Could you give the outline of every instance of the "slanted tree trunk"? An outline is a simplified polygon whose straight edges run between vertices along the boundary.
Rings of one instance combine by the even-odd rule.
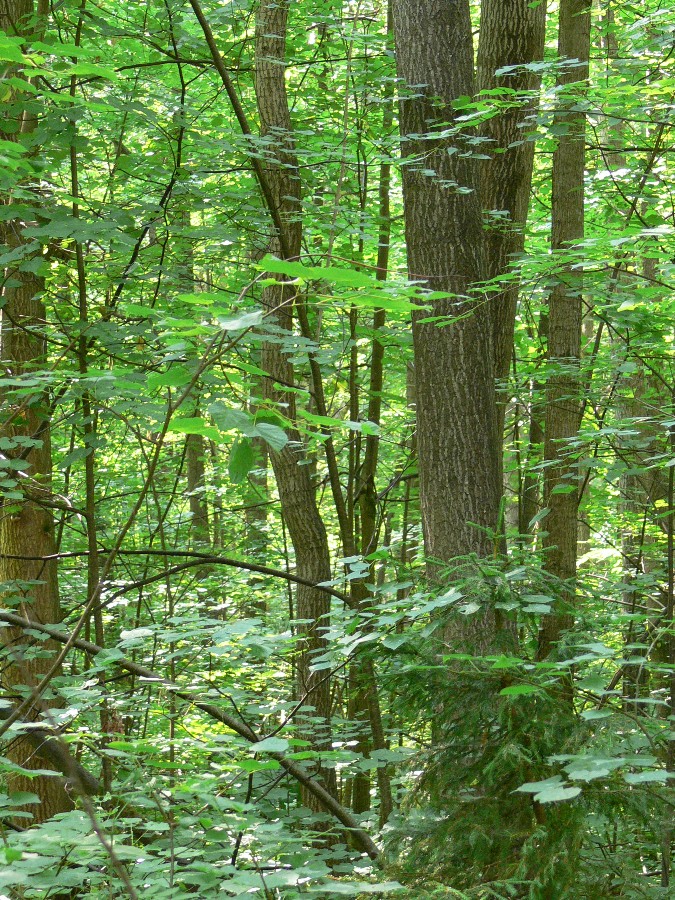
[[[27,618],[48,624],[60,621],[56,561],[39,559],[56,553],[52,512],[50,424],[48,397],[37,385],[28,394],[20,390],[22,378],[26,385],[35,385],[34,377],[46,360],[44,279],[34,271],[41,250],[24,237],[22,220],[3,222],[0,239],[7,249],[16,252],[16,263],[4,273],[0,330],[0,363],[7,386],[4,391],[0,434],[8,475],[17,475],[14,489],[3,498],[0,514],[0,580],[3,605],[13,607]],[[17,702],[29,697],[50,665],[54,649],[50,642],[38,643],[24,637],[18,629],[3,630],[6,663],[2,672],[3,691]],[[37,822],[73,806],[61,778],[45,776],[34,778],[12,775],[9,779],[9,789],[36,793],[41,803],[28,807]],[[0,7],[0,28],[9,34],[34,35],[43,30],[47,9],[41,3],[36,18],[32,0],[4,0]],[[17,140],[33,131],[34,117],[24,104],[25,98],[17,91],[5,108],[6,117],[0,135],[5,140]],[[10,759],[27,769],[50,768],[33,741],[15,740],[7,751]],[[39,703],[25,717],[38,716]]]
[[[549,369],[546,392],[544,506],[550,510],[544,521],[545,535],[546,569],[568,585],[553,613],[543,620],[539,638],[539,657],[545,658],[566,629],[572,625],[573,583],[576,573],[577,544],[578,472],[570,455],[569,442],[578,432],[581,411],[579,367],[581,353],[582,303],[583,274],[567,262],[559,266],[549,301],[548,361]],[[561,69],[557,84],[565,90],[556,118],[558,126],[564,126],[553,159],[552,194],[552,248],[554,252],[566,252],[584,237],[585,116],[575,106],[587,80],[590,43],[590,0],[561,0],[559,14],[559,57],[563,60],[579,60],[579,64]],[[579,84],[576,90],[566,86]]]

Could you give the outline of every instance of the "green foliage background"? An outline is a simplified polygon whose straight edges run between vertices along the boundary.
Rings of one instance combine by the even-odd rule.
[[[562,588],[541,567],[542,510],[533,526],[519,518],[525,489],[542,478],[541,445],[530,440],[530,421],[541,416],[547,370],[542,322],[555,269],[569,260],[549,253],[551,158],[555,143],[556,8],[552,6],[539,110],[523,140],[536,141],[535,175],[525,254],[512,265],[521,286],[513,370],[508,383],[505,522],[509,556],[456,561],[439,592],[425,585],[417,495],[413,410],[406,398],[411,309],[425,298],[406,278],[392,48],[383,3],[296,3],[291,10],[286,75],[302,181],[303,257],[297,264],[264,259],[269,227],[249,159],[268,159],[272,140],[241,135],[189,4],[176,0],[78,5],[54,3],[41,41],[0,36],[4,100],[37,117],[33,132],[0,142],[1,217],[24,223],[19,247],[2,247],[2,264],[45,276],[48,358],[27,375],[2,374],[3,408],[41,392],[51,421],[63,632],[71,631],[88,599],[85,460],[94,457],[98,540],[102,565],[114,550],[99,598],[106,648],[95,655],[74,648],[51,688],[53,727],[86,769],[112,773],[106,792],[41,825],[31,826],[30,796],[1,792],[0,890],[11,897],[122,896],[133,891],[142,898],[351,896],[593,898],[667,898],[672,837],[673,708],[672,543],[674,262],[672,171],[673,22],[668,7],[601,4],[594,14],[592,74],[587,99],[587,237],[568,256],[585,277],[584,418],[571,447],[587,530],[581,552],[576,625],[553,661],[536,662],[536,630]],[[365,577],[370,601],[357,612],[334,596],[326,650],[313,665],[333,677],[333,749],[318,754],[302,735],[293,685],[299,642],[292,583],[269,572],[293,572],[293,559],[267,458],[288,443],[289,408],[261,403],[261,344],[278,340],[295,363],[298,421],[328,532],[337,594]],[[356,777],[386,767],[393,780],[397,811],[381,828],[374,777],[371,808],[356,817],[384,849],[380,869],[355,848],[344,828],[300,806],[299,789],[273,754],[335,770],[345,804]],[[332,435],[344,484],[350,487],[370,433],[381,436],[377,482],[378,548],[367,560],[343,557],[326,475],[325,436]],[[206,9],[220,52],[253,124],[254,3],[236,0]],[[520,649],[481,659],[448,651],[441,636],[448,616],[477,616],[490,604],[514,625]],[[353,715],[349,669],[354,658],[374,663],[388,749],[360,753],[365,724]],[[291,278],[307,303],[314,339],[282,333],[263,317],[259,292],[273,278]],[[201,436],[206,476],[197,490],[210,513],[208,541],[195,532],[186,484],[186,439]],[[391,162],[391,258],[387,280],[376,280],[379,170]],[[4,516],[22,499],[21,437],[0,437]],[[367,421],[368,379],[374,338],[386,347],[382,421]],[[252,744],[194,706],[196,700],[220,707],[249,725],[259,739]],[[320,366],[330,410],[320,417],[308,386],[310,355]],[[499,112],[500,97],[467,98],[466,127]],[[78,305],[77,244],[85,254],[87,319]],[[162,683],[119,669],[122,656],[156,672]],[[5,585],[1,605],[11,611],[21,599],[21,584]],[[79,167],[79,215],[73,214],[72,157]],[[385,310],[387,324],[373,331],[375,309]],[[33,653],[51,653],[37,630]],[[11,741],[26,726],[15,723],[2,738]]]

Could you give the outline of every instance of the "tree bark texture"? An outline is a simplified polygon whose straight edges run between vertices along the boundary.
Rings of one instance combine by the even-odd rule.
[[[490,156],[481,166],[480,198],[486,221],[486,276],[491,279],[506,274],[512,261],[524,250],[524,227],[527,219],[534,158],[534,141],[526,139],[537,105],[534,95],[540,86],[541,76],[524,67],[528,64],[543,59],[546,16],[546,0],[533,7],[531,0],[482,0],[476,76],[477,91],[504,89],[504,94],[496,99],[513,103],[487,121],[481,131],[484,140],[479,151]],[[519,284],[513,279],[491,297],[490,307],[493,323],[493,347],[496,379],[508,378],[513,348],[514,327]],[[503,429],[504,408],[501,402],[498,411],[498,433]],[[507,66],[519,67],[501,76],[494,73]],[[517,92],[520,96],[512,96],[511,91]]]
[[[300,184],[285,83],[285,51],[288,3],[262,0],[257,14],[255,88],[262,136],[270,141],[265,174],[284,230],[285,241],[280,242],[278,234],[271,239],[269,250],[279,255],[284,243],[292,257],[298,257],[301,249]],[[271,451],[270,456],[284,516],[294,549],[297,574],[311,582],[320,583],[331,579],[330,558],[326,530],[318,509],[309,467],[305,464],[304,445],[298,432],[291,429],[289,442],[281,452]],[[302,644],[298,665],[299,697],[316,710],[311,738],[316,749],[329,749],[331,745],[330,715],[331,709],[330,682],[325,673],[311,671],[312,656],[326,648],[322,630],[328,626],[330,601],[324,592],[302,585],[297,588],[296,614],[301,623]],[[268,403],[284,404],[286,416],[295,420],[295,398],[282,386],[292,386],[294,378],[293,369],[281,342],[285,332],[291,338],[293,327],[293,307],[297,299],[293,287],[280,285],[265,288],[262,298],[268,321],[278,327],[280,333],[263,345],[262,367],[269,374],[263,381],[263,396]],[[324,779],[327,789],[336,795],[335,772],[326,769]],[[303,801],[311,807],[317,808],[316,799],[304,790]]]
[[[55,554],[54,524],[51,509],[51,456],[48,395],[36,383],[33,392],[12,391],[24,377],[27,386],[46,359],[44,289],[43,279],[21,263],[38,259],[42,248],[30,245],[22,233],[25,222],[12,220],[3,223],[0,238],[6,249],[17,251],[18,262],[4,272],[0,329],[0,360],[4,377],[15,381],[3,391],[0,430],[3,441],[2,455],[11,467],[4,470],[15,485],[0,500],[0,581],[3,605],[14,608],[27,618],[46,624],[60,621],[56,561],[32,561],[19,558],[47,556]],[[50,642],[40,643],[25,638],[20,628],[3,631],[4,657],[1,683],[6,693],[19,703],[29,696],[48,667],[54,649]],[[34,779],[13,775],[8,779],[10,790],[36,793],[40,804],[28,807],[38,822],[73,806],[61,778],[41,776]],[[0,28],[10,34],[35,35],[47,11],[40,6],[36,23],[32,0],[5,0],[0,6]],[[6,107],[7,115],[0,136],[10,141],[33,130],[34,120],[18,91]],[[50,768],[48,753],[43,757],[33,741],[14,740],[7,751],[10,759],[27,769]]]
[[[433,300],[431,309],[416,313],[413,324],[417,393],[417,425],[422,517],[427,553],[442,561],[472,552],[487,556],[492,550],[492,539],[470,523],[489,529],[496,527],[500,489],[497,477],[493,351],[489,310],[483,298],[471,292],[473,286],[485,276],[482,222],[475,161],[461,157],[468,145],[439,136],[439,132],[452,126],[456,117],[451,103],[459,96],[473,95],[473,53],[468,2],[394,0],[393,6],[399,76],[404,84],[400,107],[403,158],[403,182],[409,275],[431,290],[451,293],[452,297]],[[448,318],[440,324],[423,322],[428,316]]]
[[[455,124],[454,99],[473,94],[473,49],[468,1],[393,0],[398,73],[401,80],[400,119],[403,159],[403,187],[409,276],[432,291],[447,292],[452,296],[431,300],[431,310],[420,310],[412,318],[417,392],[417,425],[421,512],[426,552],[434,560],[446,561],[473,553],[483,557],[492,554],[494,543],[490,531],[496,530],[501,489],[496,412],[492,324],[488,303],[472,287],[485,277],[482,222],[476,161],[464,157],[469,147],[462,135],[441,136]],[[476,647],[490,641],[495,625],[490,611],[474,636]],[[440,322],[424,322],[428,316],[445,318]]]
[[[578,432],[581,412],[579,365],[581,353],[582,305],[583,276],[579,269],[564,261],[559,267],[549,301],[548,363],[550,367],[547,384],[544,456],[544,505],[549,511],[544,521],[545,535],[546,568],[552,574],[566,582],[570,589],[561,596],[561,604],[543,621],[539,639],[539,655],[542,659],[549,654],[563,631],[572,625],[573,581],[576,575],[578,486],[578,471],[569,454],[569,442]],[[578,60],[579,64],[562,68],[558,80],[559,87],[566,88],[556,119],[558,126],[565,126],[553,158],[552,193],[552,247],[554,254],[567,251],[584,237],[585,117],[575,106],[583,92],[587,80],[590,45],[590,0],[561,0],[559,14],[559,56],[561,60]],[[566,86],[579,84],[575,90]]]

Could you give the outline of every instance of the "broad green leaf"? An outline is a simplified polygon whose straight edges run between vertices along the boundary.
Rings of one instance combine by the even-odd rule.
[[[173,433],[202,435],[217,441],[222,437],[219,430],[213,426],[208,424],[202,417],[189,417],[187,418],[177,418],[172,420],[168,430]]]
[[[237,762],[237,766],[243,770],[250,773],[260,771],[271,771],[278,770],[280,767],[279,761],[272,759],[266,759],[262,760],[254,759],[242,759]]]
[[[542,804],[570,800],[577,796],[581,793],[581,788],[577,787],[567,787],[562,786],[558,787],[553,787],[546,789],[535,795],[535,800]]]
[[[249,750],[256,753],[261,752],[283,752],[287,750],[290,745],[288,740],[276,737],[268,737],[249,746]]]
[[[669,778],[675,778],[675,775],[662,770],[653,770],[636,773],[627,773],[623,776],[626,783],[633,785],[647,783],[660,783],[665,784]]]
[[[77,62],[70,67],[69,72],[75,75],[102,78],[111,81],[115,81],[118,77],[116,72],[112,68],[86,62]]]
[[[589,709],[581,712],[581,717],[587,721],[591,721],[603,719],[611,717],[613,711],[605,709]]]
[[[0,804],[10,807],[14,806],[33,805],[41,802],[39,796],[34,793],[22,791],[18,791],[14,792],[10,792],[9,795],[0,796]]]
[[[266,423],[255,423],[255,430],[256,434],[265,440],[273,450],[280,451],[285,447],[288,442],[288,438],[283,429],[275,425]]]
[[[129,630],[122,630],[120,633],[120,640],[125,643],[142,641],[144,638],[152,637],[154,633],[152,629],[145,627],[140,627]]]
[[[255,464],[256,454],[252,443],[250,439],[246,437],[242,437],[237,440],[234,445],[230,454],[228,469],[230,479],[233,483],[238,484],[244,481]]]
[[[514,685],[503,688],[499,693],[502,696],[519,696],[543,693],[543,689],[537,685],[527,684],[523,684],[519,685]]]
[[[306,888],[306,892],[310,894],[315,893],[326,893],[330,896],[355,896],[366,893],[390,893],[394,891],[404,890],[404,886],[397,882],[385,882],[378,884],[374,884],[366,882],[361,882],[329,880],[318,883],[311,884]]]
[[[329,266],[325,267],[306,266],[299,262],[280,260],[267,255],[258,266],[261,271],[283,274],[292,278],[300,278],[307,281],[319,281],[323,280],[336,284],[352,287],[373,287],[377,282],[373,277],[357,270]]]
[[[235,317],[227,318],[217,318],[217,325],[224,331],[238,331],[252,328],[258,325],[262,322],[263,316],[262,310],[255,310],[255,311],[241,314]]]
[[[254,430],[253,417],[248,413],[240,409],[229,407],[220,401],[215,401],[209,405],[208,410],[209,413],[220,430],[225,432],[236,430],[241,432],[249,436],[253,436]]]
[[[20,47],[23,42],[22,38],[18,37],[8,36],[4,31],[0,31],[0,60],[10,62],[22,64],[26,61]]]
[[[148,387],[152,390],[161,387],[181,387],[189,384],[193,374],[183,366],[172,366],[167,372],[154,372],[149,374],[147,379]]]

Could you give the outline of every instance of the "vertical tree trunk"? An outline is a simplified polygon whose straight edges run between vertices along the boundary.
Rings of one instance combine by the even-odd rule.
[[[504,95],[495,99],[513,103],[483,125],[481,152],[491,157],[481,165],[480,194],[485,224],[486,277],[491,280],[505,275],[514,261],[524,251],[524,229],[528,214],[535,148],[534,141],[526,139],[533,128],[531,120],[538,104],[537,92],[541,81],[540,75],[526,68],[526,64],[543,59],[546,16],[546,0],[534,5],[528,0],[482,0],[476,75],[478,91],[504,89]],[[497,437],[503,446],[505,414],[508,395],[503,386],[509,375],[513,352],[514,329],[520,281],[514,276],[491,295],[490,304],[493,332],[494,373],[497,380]],[[504,74],[495,74],[504,67],[516,67]],[[503,447],[498,454],[499,465],[503,466]],[[515,91],[524,96],[515,99],[508,91]]]
[[[486,221],[486,276],[494,279],[507,272],[514,258],[524,251],[524,229],[527,217],[535,148],[534,141],[527,139],[527,122],[536,110],[537,99],[520,97],[513,105],[488,120],[482,130],[485,140],[480,151],[491,156],[481,167],[480,198]],[[478,91],[505,88],[504,101],[511,99],[506,91],[535,92],[539,87],[541,77],[524,66],[543,58],[546,15],[546,1],[534,4],[529,0],[482,0],[476,78]],[[493,296],[490,303],[493,322],[493,344],[495,375],[498,380],[507,378],[511,363],[516,307],[519,285],[515,278]],[[496,75],[497,70],[507,67],[519,67],[505,74]],[[498,414],[503,427],[503,403]]]
[[[453,149],[467,150],[454,138],[455,148],[437,133],[455,122],[454,99],[473,94],[473,46],[468,2],[393,0],[398,72],[404,84],[400,107],[403,160],[403,186],[409,275],[432,290],[450,293],[451,297],[433,300],[432,309],[414,314],[413,327],[417,393],[417,425],[422,523],[427,554],[433,560],[447,561],[473,553],[484,558],[492,553],[501,492],[494,371],[493,330],[489,307],[472,287],[486,276],[477,164]],[[461,635],[467,649],[480,650],[492,645],[495,631],[494,614],[488,609],[480,622],[474,617],[473,632]],[[447,317],[443,323],[423,321],[426,316]]]
[[[388,749],[382,718],[381,706],[373,661],[356,659],[349,670],[350,706],[354,718],[370,722],[370,739],[360,739],[356,750],[366,756],[370,745],[375,750]],[[359,485],[356,505],[360,518],[360,540],[359,551],[365,558],[377,549],[379,535],[376,482],[380,444],[379,434],[370,433],[365,438],[365,452],[359,474]],[[368,421],[380,425],[381,415],[385,349],[378,336],[385,323],[385,311],[379,308],[373,315],[373,338],[368,391]],[[376,278],[385,281],[388,275],[391,228],[390,205],[391,165],[387,160],[380,163],[378,191],[379,201],[379,227]],[[393,798],[389,773],[380,761],[377,771],[380,806],[380,826],[384,825],[393,811]],[[354,775],[351,798],[352,809],[359,814],[370,809],[370,776],[367,771]],[[365,605],[372,596],[363,580],[352,581],[352,597],[356,603]],[[393,94],[388,90],[387,103],[384,108],[382,127],[383,133],[388,134],[393,124]],[[393,29],[390,1],[387,14],[387,31],[391,38]],[[371,563],[367,579],[370,584],[375,582],[375,565]],[[358,414],[358,402],[352,414]]]
[[[15,220],[3,223],[1,238],[6,248],[16,251],[20,261],[4,273],[0,330],[0,355],[3,374],[15,383],[4,392],[0,435],[3,439],[3,455],[9,462],[8,475],[21,468],[12,497],[4,497],[0,518],[0,580],[3,592],[3,604],[14,608],[27,618],[46,623],[58,622],[60,618],[56,563],[53,558],[45,561],[34,558],[54,556],[55,550],[53,519],[51,511],[51,455],[48,399],[44,391],[38,388],[32,393],[11,390],[25,376],[27,386],[46,359],[45,327],[46,317],[43,301],[44,279],[35,273],[35,264],[41,249],[31,247],[22,234],[23,222]],[[24,638],[19,631],[6,629],[2,635],[9,662],[2,671],[3,688],[19,702],[30,694],[48,668],[54,647],[48,642],[37,647],[34,640]],[[39,806],[30,806],[36,821],[42,821],[72,805],[61,778],[42,776],[33,779],[11,776],[9,789],[35,792],[41,800]],[[5,0],[0,7],[0,27],[9,34],[34,34],[43,28],[47,9],[40,6],[36,24],[32,0]],[[23,97],[17,92],[7,107],[8,115],[0,135],[5,139],[15,140],[33,130],[34,118],[23,105]],[[10,759],[29,769],[50,767],[28,741],[19,740],[10,744]]]
[[[550,510],[544,522],[546,533],[543,543],[546,553],[546,569],[569,585],[558,606],[543,622],[539,638],[539,657],[546,657],[563,632],[572,625],[573,581],[576,575],[578,486],[578,472],[569,456],[569,442],[578,431],[581,413],[579,367],[581,350],[582,304],[582,273],[566,262],[559,267],[549,302],[548,362],[550,369],[548,377],[544,456],[546,464],[544,482],[544,506]],[[559,15],[559,55],[562,60],[578,60],[579,64],[561,69],[558,81],[560,88],[579,82],[579,89],[567,89],[556,117],[558,126],[565,126],[553,157],[552,198],[552,248],[554,252],[567,250],[584,237],[585,116],[575,106],[587,80],[590,43],[590,0],[561,0]]]
[[[190,526],[192,536],[196,545],[210,545],[210,538],[208,508],[204,493],[205,481],[205,462],[206,446],[203,435],[193,434],[186,436],[186,452],[187,486],[189,505],[191,515]]]
[[[266,174],[284,230],[285,244],[291,257],[297,257],[301,251],[300,184],[285,85],[285,50],[288,9],[288,0],[261,0],[256,21],[256,60],[255,87],[262,136],[274,136],[266,170]],[[270,455],[285,520],[295,553],[297,575],[317,584],[331,579],[330,559],[326,531],[317,506],[315,492],[308,466],[302,464],[304,456],[303,446],[298,432],[291,432],[289,444],[280,452],[271,451]],[[325,593],[301,584],[297,590],[296,616],[300,621],[303,638],[297,670],[299,697],[316,710],[311,738],[315,747],[328,750],[331,745],[330,719],[331,715],[330,681],[324,672],[312,672],[311,667],[312,657],[326,646],[322,630],[328,626],[330,602]],[[276,384],[293,385],[293,369],[279,343],[269,341],[263,348],[263,368],[269,375],[263,382],[264,398],[270,402],[287,404],[286,414],[293,420],[295,416],[295,395],[276,388]],[[293,324],[292,309],[296,298],[293,288],[267,287],[263,293],[263,303],[268,313],[268,320],[291,333]],[[336,794],[335,772],[326,769],[324,776],[326,787]],[[315,799],[305,791],[302,799],[309,807],[318,808]],[[270,244],[270,252],[281,252],[277,235]]]
[[[211,541],[208,504],[205,493],[206,460],[207,448],[204,436],[200,434],[190,434],[186,436],[185,449],[187,491],[190,514],[190,530],[192,539],[195,545],[210,545]],[[185,240],[177,243],[182,258],[182,264],[178,270],[178,288],[186,292],[195,292],[200,290],[200,285],[195,276],[194,246],[189,235],[191,223],[189,209],[180,209],[178,219],[181,226],[181,232],[185,231]],[[201,415],[199,404],[199,397],[197,393],[194,414],[197,418]],[[185,87],[184,82],[181,110],[185,102]]]

